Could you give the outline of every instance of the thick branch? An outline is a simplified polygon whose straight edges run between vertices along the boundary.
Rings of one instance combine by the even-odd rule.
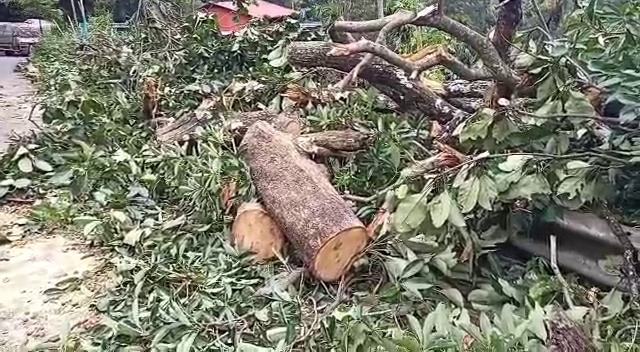
[[[412,12],[399,12],[389,17],[390,21],[382,28],[378,34],[375,44],[383,47],[386,43],[386,36],[394,30],[412,21],[414,16]],[[344,79],[340,82],[339,87],[343,91],[353,80],[357,78],[360,70],[365,66],[370,64],[374,56],[374,53],[368,53],[359,64],[354,67]]]
[[[422,16],[418,14],[419,18],[413,23],[417,25],[427,26],[438,29],[449,34],[455,38],[465,43],[478,53],[484,64],[494,75],[497,80],[513,86],[517,85],[517,78],[515,74],[508,65],[504,62],[499,53],[490,41],[480,34],[460,23],[446,16],[436,16],[430,15]]]
[[[428,53],[423,53],[421,60],[414,61],[407,59],[384,46],[380,44],[371,42],[365,38],[357,42],[339,46],[330,52],[329,55],[338,56],[348,56],[360,53],[369,53],[361,63],[373,55],[377,56],[398,67],[410,74],[410,79],[415,79],[424,71],[438,65],[444,66],[465,80],[479,80],[488,79],[492,77],[491,73],[485,70],[474,70],[468,67],[463,63],[440,47],[435,47]]]
[[[512,86],[517,85],[517,77],[508,65],[501,59],[500,55],[491,42],[487,38],[458,22],[442,14],[437,10],[437,6],[431,5],[416,14],[404,11],[381,19],[366,21],[339,21],[334,24],[333,29],[337,31],[341,31],[353,33],[372,32],[380,30],[397,18],[396,15],[401,14],[405,16],[413,15],[413,19],[407,23],[419,26],[426,26],[438,29],[449,34],[455,38],[467,44],[477,52],[487,68],[492,72],[496,79]]]
[[[363,79],[367,81],[392,100],[405,112],[418,116],[426,115],[443,123],[453,120],[462,120],[470,115],[452,106],[425,86],[418,80],[411,80],[403,70],[375,57],[371,64],[363,68],[359,75]],[[327,55],[336,49],[338,45],[325,42],[293,42],[289,48],[288,55],[289,62],[295,66],[307,68],[325,67],[348,73],[361,61],[363,55],[359,54],[346,56]]]
[[[326,131],[302,135],[296,138],[296,145],[306,153],[312,155],[324,157],[331,156],[343,156],[348,154],[366,149],[370,146],[374,139],[374,134],[355,131],[343,130],[341,131]]]

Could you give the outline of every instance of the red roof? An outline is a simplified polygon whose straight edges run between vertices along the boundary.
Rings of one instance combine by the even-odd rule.
[[[260,0],[256,0],[254,4],[250,4],[247,9],[250,16],[256,18],[278,18],[287,17],[297,13],[296,11],[265,1]],[[217,6],[236,12],[237,8],[232,1],[225,1],[221,2],[213,3],[208,4],[208,6]]]

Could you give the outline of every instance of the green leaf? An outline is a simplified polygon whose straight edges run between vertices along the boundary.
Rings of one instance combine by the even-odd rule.
[[[423,338],[422,329],[422,325],[413,315],[409,314],[408,316],[407,314],[407,319],[412,331],[422,344],[422,336]]]
[[[525,198],[531,200],[534,194],[550,194],[551,192],[550,186],[546,178],[541,175],[535,174],[531,174],[523,177],[515,184],[510,187],[504,198],[508,199]]]
[[[126,245],[127,244],[131,246],[135,246],[138,243],[143,232],[143,230],[138,228],[137,228],[131,230],[125,234],[123,241]]]
[[[110,216],[117,221],[122,224],[129,224],[131,223],[131,219],[124,212],[117,210],[111,210],[110,212]]]
[[[43,160],[39,159],[35,159],[34,162],[35,167],[40,170],[44,172],[49,172],[53,171],[53,167],[50,164]]]
[[[566,165],[567,169],[571,170],[574,169],[579,169],[591,167],[592,166],[588,163],[580,160],[572,160],[574,161],[569,161]]]
[[[100,225],[101,225],[102,222],[98,220],[87,223],[84,227],[83,230],[83,232],[84,236],[88,237],[93,231],[96,228]]]
[[[433,287],[433,284],[426,282],[422,279],[418,277],[402,282],[401,286],[421,300],[423,298],[422,293],[419,291],[423,290],[427,290]]]
[[[449,222],[453,225],[460,228],[466,227],[466,222],[459,208],[457,203],[453,200],[450,200],[450,210],[448,218]]]
[[[418,258],[409,262],[409,263],[403,270],[401,277],[406,279],[411,277],[420,272],[424,265],[424,259],[420,258]]]
[[[56,186],[60,186],[69,184],[70,181],[74,174],[74,170],[66,170],[55,173],[48,182]]]
[[[556,92],[558,88],[555,80],[555,76],[549,74],[547,78],[538,86],[537,90],[536,97],[539,101],[543,101],[547,100],[550,96]]]
[[[162,227],[162,230],[166,230],[177,227],[181,225],[185,222],[185,216],[183,215],[175,219],[165,222]]]
[[[478,195],[478,204],[483,208],[490,211],[492,210],[492,204],[497,197],[498,193],[495,182],[493,179],[486,175],[484,175],[479,178],[480,187]]]
[[[401,277],[405,269],[409,265],[409,261],[400,258],[394,257],[389,257],[384,263],[386,269],[391,278],[392,279],[396,280]]]
[[[519,170],[523,167],[526,162],[533,157],[529,155],[509,155],[506,160],[498,165],[499,169],[503,171],[508,172]]]
[[[179,343],[176,348],[176,352],[189,352],[192,348],[192,346],[195,340],[198,335],[196,332],[192,332],[192,333],[184,335]]]
[[[466,124],[460,133],[460,141],[464,142],[468,140],[472,140],[483,139],[487,137],[489,130],[490,125],[492,124],[495,111],[491,109],[486,108],[479,111],[471,118],[471,122]]]
[[[403,233],[409,232],[420,227],[420,226],[427,216],[427,206],[426,201],[427,195],[421,193],[417,194],[413,194],[405,197],[398,205],[393,217],[393,221],[394,227],[398,232]]]
[[[287,333],[287,328],[288,327],[284,326],[282,327],[278,327],[272,328],[266,331],[266,335],[268,340],[272,342],[277,342],[285,338]]]
[[[459,307],[464,307],[464,299],[462,295],[458,289],[452,287],[450,288],[442,289],[441,292],[444,295],[455,304]]]
[[[270,52],[267,57],[267,60],[270,61],[280,58],[283,54],[283,47],[282,45],[278,45],[275,49]]]
[[[620,314],[623,310],[625,305],[622,297],[622,293],[618,290],[613,289],[602,299],[601,304],[605,307],[607,311],[607,315],[610,317]]]
[[[545,315],[544,311],[540,305],[536,303],[534,310],[530,312],[529,317],[529,323],[527,327],[529,331],[530,331],[538,338],[543,341],[547,341],[547,333],[544,320],[545,320]]]
[[[273,348],[268,348],[255,345],[247,343],[242,342],[238,344],[238,352],[274,352]]]
[[[557,41],[549,44],[548,49],[549,55],[553,57],[560,57],[566,54],[568,54],[567,53],[569,49],[566,43]]]
[[[25,188],[31,185],[32,181],[30,179],[24,178],[19,178],[21,179],[17,179],[14,183],[14,187],[19,188]]]
[[[462,213],[467,213],[473,210],[476,205],[477,204],[480,190],[480,182],[478,178],[474,176],[472,176],[465,181],[459,188],[458,198],[459,202],[462,207]]]
[[[4,196],[8,193],[9,189],[8,187],[0,187],[0,198],[4,197]]]
[[[562,180],[558,186],[557,195],[568,194],[569,199],[573,199],[577,196],[579,191],[581,191],[584,186],[584,182],[585,180],[581,177],[573,176],[569,176]]]
[[[20,146],[14,155],[12,159],[12,161],[16,161],[17,160],[24,155],[28,154],[29,152],[30,151],[26,148],[22,146]]]
[[[18,161],[18,168],[24,173],[31,173],[33,170],[33,166],[31,161],[28,157],[24,157]]]
[[[518,132],[518,127],[511,120],[506,118],[503,118],[496,121],[493,126],[492,131],[492,135],[495,140],[499,143],[503,142],[512,134]]]
[[[446,190],[432,200],[429,204],[430,215],[432,220],[433,225],[438,228],[442,227],[448,218],[451,210],[451,199],[448,192]]]
[[[568,114],[584,114],[591,115],[596,113],[592,105],[584,94],[576,91],[571,91],[568,99],[565,103],[565,109]]]
[[[268,63],[273,67],[283,67],[288,62],[286,54],[274,60],[272,60]]]

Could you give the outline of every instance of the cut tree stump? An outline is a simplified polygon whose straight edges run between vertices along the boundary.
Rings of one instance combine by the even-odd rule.
[[[280,229],[269,213],[264,208],[260,203],[245,203],[239,207],[237,214],[232,227],[232,232],[233,242],[238,250],[247,251],[254,253],[256,261],[262,262],[272,258],[281,253],[285,241]]]
[[[369,239],[364,226],[330,183],[318,166],[299,152],[291,136],[280,132],[267,123],[260,121],[252,125],[248,130],[241,144],[242,153],[249,166],[251,178],[265,207],[275,220],[297,253],[307,265],[314,276],[323,281],[335,281],[346,273],[355,259],[364,249]]]

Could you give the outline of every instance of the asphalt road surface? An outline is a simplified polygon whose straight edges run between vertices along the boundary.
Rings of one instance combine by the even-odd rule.
[[[29,81],[22,77],[19,73],[15,73],[14,70],[17,64],[25,60],[23,57],[10,57],[0,56],[0,151],[5,150],[9,143],[11,134],[26,134],[36,126],[28,120],[34,99],[34,90]]]

